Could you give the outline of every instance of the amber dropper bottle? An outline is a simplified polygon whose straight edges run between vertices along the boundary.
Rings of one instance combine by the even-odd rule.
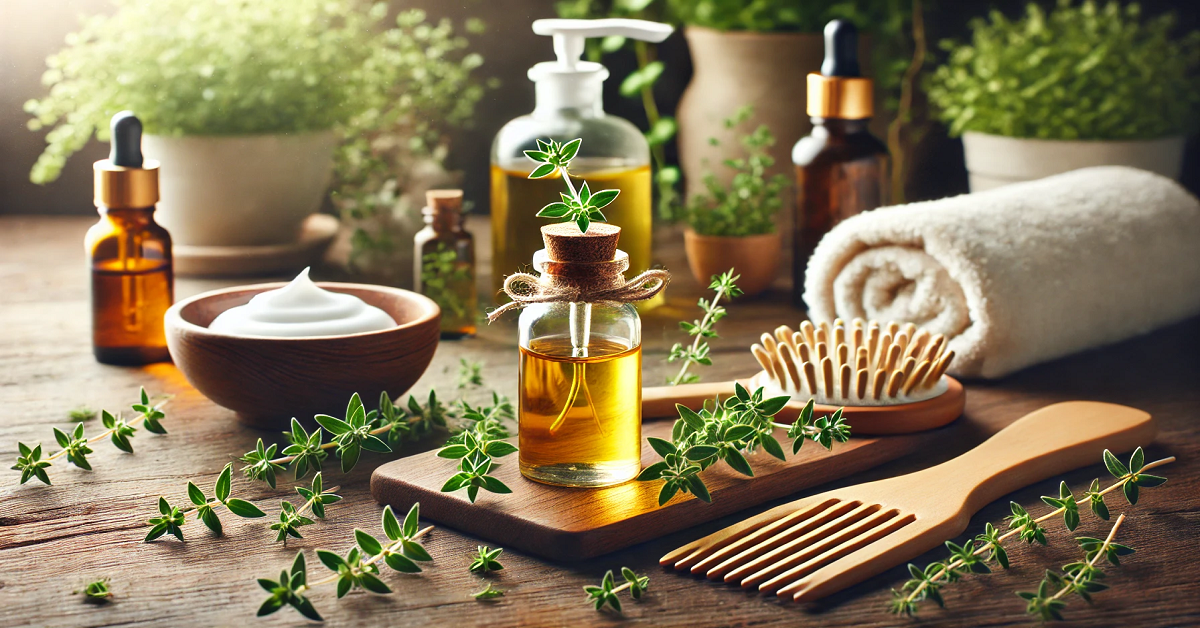
[[[873,88],[871,79],[862,77],[859,68],[857,30],[851,22],[835,19],[824,28],[825,56],[820,73],[810,73],[807,78],[807,112],[815,126],[810,135],[800,139],[794,147],[792,155],[797,179],[797,195],[793,265],[793,301],[803,308],[804,277],[808,260],[822,237],[839,222],[851,216],[888,204],[888,189],[890,158],[886,146],[869,132],[867,126],[873,114]]]
[[[463,190],[430,190],[426,192],[427,205],[422,211],[426,226],[414,235],[414,281],[416,291],[433,299],[441,310],[441,337],[446,338],[459,338],[475,334],[478,305],[475,268],[475,249],[473,235],[464,229]]]
[[[141,151],[142,124],[130,111],[117,113],[111,120],[111,157],[94,163],[94,200],[101,218],[87,233],[85,243],[91,270],[91,289],[93,352],[98,362],[120,365],[137,365],[170,360],[164,330],[164,314],[173,302],[173,278],[171,240],[168,232],[154,221],[155,205],[159,199],[157,162],[143,159]]]

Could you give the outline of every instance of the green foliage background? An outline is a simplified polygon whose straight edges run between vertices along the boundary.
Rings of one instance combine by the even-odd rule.
[[[1175,16],[1169,14],[1145,20],[1137,3],[1121,7],[1116,1],[1100,5],[1090,0],[1078,5],[1062,0],[1049,14],[1035,4],[1029,4],[1024,16],[1012,21],[996,10],[988,18],[972,21],[973,36],[969,43],[942,42],[950,57],[932,76],[927,93],[954,136],[969,130],[1005,136],[1064,140],[1081,139],[1104,140],[1148,139],[1193,132],[1200,124],[1200,30],[1174,37]]]

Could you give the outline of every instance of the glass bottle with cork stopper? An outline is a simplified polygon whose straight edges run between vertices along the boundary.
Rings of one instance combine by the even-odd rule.
[[[621,228],[607,223],[592,223],[585,233],[569,222],[541,227],[545,248],[534,255],[532,264],[541,276],[519,273],[506,278],[505,290],[515,301],[491,313],[493,319],[509,307],[524,307],[519,320],[520,361],[518,410],[520,471],[528,478],[550,484],[576,487],[608,486],[632,479],[640,472],[641,434],[641,321],[633,302],[655,297],[669,278],[665,270],[651,270],[627,281],[624,274],[629,267],[629,254],[617,249]]]
[[[475,334],[478,302],[475,279],[475,250],[473,237],[464,227],[463,190],[430,190],[426,192],[427,205],[422,211],[426,226],[414,235],[414,282],[416,291],[433,299],[441,309],[441,333],[443,338],[459,338]]]
[[[814,125],[812,133],[795,143],[792,154],[797,180],[797,196],[793,264],[794,303],[803,307],[804,278],[807,262],[822,237],[835,225],[846,218],[888,204],[890,158],[886,146],[869,132],[868,125],[873,114],[873,87],[871,79],[860,76],[857,30],[851,22],[833,19],[824,29],[825,57],[820,73],[810,73],[807,78],[807,111]]]
[[[174,303],[171,235],[154,220],[155,206],[159,199],[158,181],[159,163],[143,159],[141,151],[142,126],[137,117],[127,111],[116,114],[111,121],[111,150],[109,158],[94,163],[94,201],[101,218],[86,234],[85,246],[90,263],[93,351],[97,360],[106,364],[137,365],[170,360],[164,332],[164,313]]]

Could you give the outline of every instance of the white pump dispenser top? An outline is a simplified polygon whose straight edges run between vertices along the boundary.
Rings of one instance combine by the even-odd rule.
[[[538,63],[529,70],[528,76],[536,85],[536,111],[551,111],[570,108],[600,110],[602,83],[608,76],[608,70],[601,64],[580,60],[584,50],[584,40],[588,38],[618,36],[658,43],[667,38],[674,29],[670,25],[651,21],[619,18],[593,19],[540,19],[533,22],[533,31],[539,35],[552,36],[557,61]]]

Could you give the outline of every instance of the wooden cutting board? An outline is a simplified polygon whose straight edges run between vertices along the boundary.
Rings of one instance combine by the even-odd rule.
[[[504,547],[555,560],[586,559],[650,540],[879,465],[910,453],[935,439],[942,429],[917,434],[851,439],[830,452],[813,443],[808,443],[785,463],[761,451],[748,457],[757,476],[748,479],[721,462],[703,472],[714,501],[709,505],[690,495],[679,494],[661,508],[657,502],[661,482],[631,482],[599,489],[578,489],[550,486],[527,480],[519,474],[516,454],[501,459],[493,474],[514,490],[510,495],[498,495],[481,491],[475,505],[468,502],[465,491],[444,494],[439,489],[456,470],[457,461],[439,458],[432,451],[389,462],[377,468],[370,479],[373,498],[402,512],[420,501],[421,516]],[[643,467],[661,459],[644,440],[647,435],[670,439],[671,421],[654,421],[643,424]],[[781,429],[775,435],[789,449]]]

